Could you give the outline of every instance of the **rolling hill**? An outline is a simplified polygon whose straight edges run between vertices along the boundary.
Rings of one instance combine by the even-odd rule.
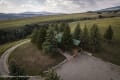
[[[19,19],[24,18],[35,17],[42,16],[55,15],[66,14],[64,13],[58,13],[48,12],[42,11],[44,12],[30,12],[16,13],[0,13],[0,20],[8,20]],[[115,6],[117,7],[112,7],[99,10],[93,12],[105,12],[116,11],[120,11],[120,6]]]
[[[116,11],[120,11],[120,6],[116,6],[114,7],[107,8],[99,10],[97,11],[99,12],[103,12]]]
[[[59,13],[45,12],[24,12],[22,13],[0,13],[0,20],[5,20],[18,19],[32,17],[41,16],[54,15],[58,15],[63,13]]]

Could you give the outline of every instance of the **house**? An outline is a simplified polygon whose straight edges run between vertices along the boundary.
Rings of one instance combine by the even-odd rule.
[[[61,43],[63,34],[63,32],[56,34],[55,38],[56,38],[58,43]],[[75,46],[79,46],[79,45],[81,41],[76,39],[73,39],[73,43]]]

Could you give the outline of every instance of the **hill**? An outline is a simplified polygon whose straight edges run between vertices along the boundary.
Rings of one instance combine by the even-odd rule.
[[[96,12],[107,12],[116,11],[120,11],[120,6],[114,6],[116,7],[112,7],[99,10]]]
[[[59,13],[45,12],[24,12],[22,13],[0,13],[0,20],[6,20],[17,19],[31,17],[41,16],[54,15],[58,15],[63,13]]]
[[[16,13],[0,13],[0,20],[5,20],[18,19],[25,18],[34,17],[38,16],[36,17],[40,16],[44,16],[53,15],[57,15],[66,14],[64,13],[58,13],[48,12],[42,11],[44,12],[30,12]],[[120,6],[115,6],[117,7],[112,7],[99,10],[95,11],[89,11],[92,12],[107,12],[116,11],[120,11]]]
[[[20,27],[26,25],[27,24],[31,24],[45,22],[51,21],[52,23],[52,21],[63,20],[74,20],[72,21],[77,20],[79,21],[80,20],[92,18],[96,18],[97,19],[98,18],[100,14],[99,14],[95,12],[93,13],[81,13],[67,14],[55,15],[41,16],[32,17],[20,19],[8,20],[0,20],[0,28],[16,27]],[[119,16],[120,13],[115,14],[113,13],[103,13],[102,16],[107,17],[115,16]]]

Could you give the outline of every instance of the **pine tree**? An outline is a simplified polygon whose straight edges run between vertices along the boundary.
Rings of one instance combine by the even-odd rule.
[[[54,25],[54,29],[58,34],[59,30],[58,24],[56,24]]]
[[[73,36],[74,39],[80,40],[82,35],[82,31],[80,27],[80,23],[79,25],[78,23],[74,31]]]
[[[35,29],[32,34],[31,42],[35,44],[37,43],[38,30],[36,29]]]
[[[109,26],[104,35],[104,38],[107,40],[112,40],[113,36],[113,31],[111,27],[112,26]]]
[[[85,49],[88,49],[89,47],[89,39],[90,41],[89,36],[88,27],[87,29],[86,24],[83,30],[82,41],[83,45],[81,46]]]
[[[42,45],[45,40],[46,33],[46,29],[43,27],[41,27],[38,31],[37,37],[36,41],[37,39],[36,43],[37,41],[37,45],[39,49],[42,49]]]
[[[59,32],[63,32],[66,25],[65,23],[61,23],[59,27]]]
[[[66,24],[64,28],[63,37],[62,38],[62,42],[61,42],[63,46],[64,51],[65,50],[69,50],[68,51],[72,49],[73,45],[72,34],[71,36],[70,28],[68,24]]]
[[[95,23],[91,29],[91,33],[90,38],[91,47],[92,51],[99,51],[101,48],[101,44],[100,46],[101,42],[101,37],[98,26],[97,26]]]
[[[51,28],[50,27],[47,31],[47,34],[44,42],[42,46],[42,48],[44,52],[45,53],[51,56],[55,56],[58,52],[57,47],[57,42],[55,38],[54,30]]]

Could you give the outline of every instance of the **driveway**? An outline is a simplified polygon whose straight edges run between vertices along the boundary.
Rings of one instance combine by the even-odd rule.
[[[84,54],[80,54],[74,58],[73,58],[67,54],[65,52],[64,56],[66,56],[68,61],[64,64],[57,68],[56,70],[59,76],[60,75],[63,80],[120,80],[120,67],[110,63],[102,61],[101,59],[94,57],[90,55]],[[6,51],[5,52],[1,57],[0,60],[0,73],[3,75],[8,75],[9,72],[7,64],[8,58],[8,57],[12,51],[16,49],[17,47],[30,41],[31,40],[26,40],[28,41],[25,41],[12,47]],[[31,78],[29,79],[31,80],[41,80],[41,77],[33,77]]]
[[[8,64],[8,58],[10,54],[11,52],[12,54],[12,50],[13,51],[18,47],[30,41],[31,40],[27,40],[25,41],[24,41],[10,48],[6,51],[5,51],[1,57],[0,58],[0,74],[3,75],[8,75],[9,73],[8,67],[7,62]]]
[[[64,79],[62,80],[120,80],[120,67],[107,62],[105,62],[99,59],[89,55],[83,54],[79,54],[77,57],[72,59],[60,67],[56,70],[57,72],[61,77],[62,78]]]

